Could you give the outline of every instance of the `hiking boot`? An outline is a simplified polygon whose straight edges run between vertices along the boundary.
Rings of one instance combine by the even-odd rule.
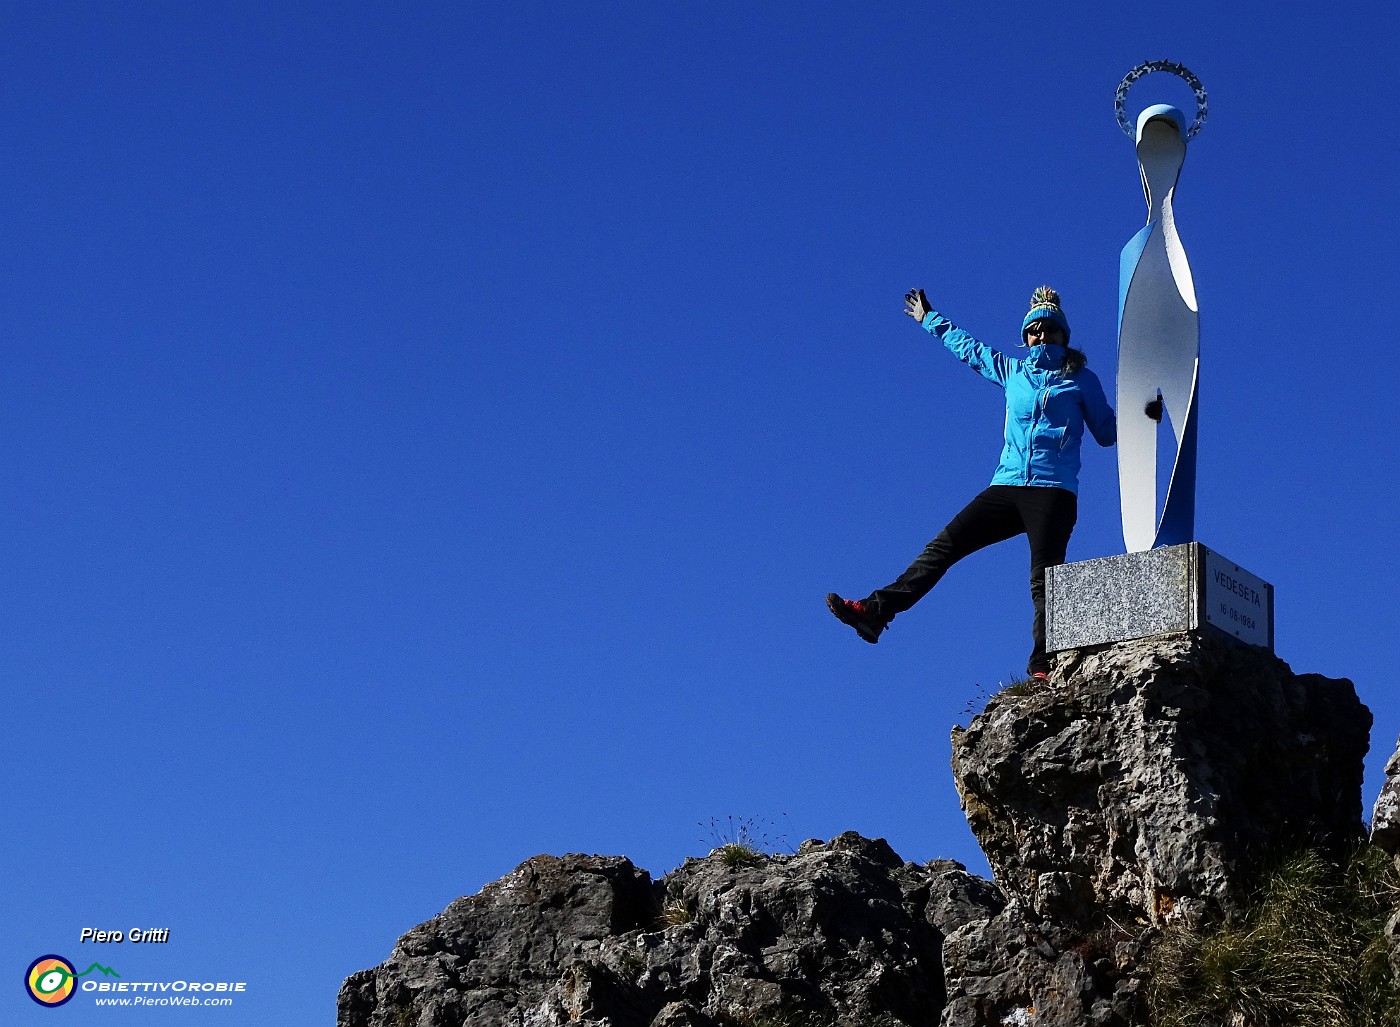
[[[863,602],[846,600],[835,593],[829,593],[826,597],[827,606],[836,617],[844,623],[853,627],[862,639],[872,644],[876,643],[880,635],[887,627],[888,621],[879,617],[869,610]]]

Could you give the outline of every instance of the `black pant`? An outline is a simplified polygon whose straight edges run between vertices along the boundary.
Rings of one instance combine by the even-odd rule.
[[[1027,669],[1032,673],[1049,669],[1045,649],[1045,567],[1064,563],[1068,542],[1077,519],[1077,496],[1068,490],[1055,487],[993,485],[978,495],[947,525],[895,582],[872,593],[865,602],[875,614],[887,620],[913,606],[936,585],[951,565],[980,549],[1023,533],[1028,537],[1030,548],[1030,587],[1035,610],[1033,630],[1034,645]]]

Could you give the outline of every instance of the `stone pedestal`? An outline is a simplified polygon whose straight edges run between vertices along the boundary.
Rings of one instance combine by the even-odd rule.
[[[1047,568],[1047,650],[1051,652],[1107,644],[1176,631],[1216,631],[1272,652],[1274,643],[1273,586],[1197,542]]]

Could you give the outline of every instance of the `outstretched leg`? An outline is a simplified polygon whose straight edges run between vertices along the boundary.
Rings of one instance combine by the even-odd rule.
[[[1022,533],[1025,529],[1015,498],[1016,489],[1008,486],[991,486],[974,498],[928,545],[895,582],[871,593],[864,603],[874,614],[886,621],[913,606],[932,589],[951,566],[971,553]]]

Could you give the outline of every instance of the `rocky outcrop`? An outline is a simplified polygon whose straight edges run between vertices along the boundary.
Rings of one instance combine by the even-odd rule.
[[[970,825],[1010,901],[1005,912],[950,936],[944,947],[948,1025],[992,1025],[1034,1013],[1034,1024],[1121,1025],[1143,1023],[1144,958],[1161,926],[1178,921],[1190,925],[1236,912],[1250,896],[1259,869],[1302,845],[1339,849],[1362,838],[1361,783],[1371,718],[1349,681],[1294,674],[1274,655],[1224,639],[1183,633],[1060,656],[1050,688],[1016,686],[995,696],[967,729],[953,731],[953,775]]]
[[[456,900],[439,916],[411,930],[399,940],[387,964],[351,977],[341,989],[339,1023],[391,1027],[469,1024],[550,1023],[568,1020],[521,1019],[521,1005],[543,1005],[550,996],[540,989],[540,982],[556,983],[575,958],[598,952],[604,941],[655,922],[656,912],[650,876],[622,857],[537,856],[473,896]],[[590,981],[572,972],[566,981],[561,1009],[580,1012],[590,1005]]]
[[[1370,719],[1349,682],[1293,673],[1278,658],[1227,639],[1182,634],[1060,656],[1050,684],[1026,683],[1000,692],[966,728],[954,730],[953,773],[966,815],[995,872],[996,886],[949,862],[906,864],[883,842],[850,833],[779,856],[718,850],[657,880],[619,856],[539,856],[403,936],[385,963],[347,979],[339,997],[338,1027],[813,1027],[1071,1027],[1128,1027],[1144,1023],[1144,958],[1162,924],[1224,916],[1243,902],[1260,865],[1301,843],[1336,847],[1361,836],[1360,783]]]
[[[1400,741],[1396,750],[1391,756],[1384,767],[1385,780],[1374,805],[1370,831],[1370,842],[1389,854],[1400,867]],[[1400,987],[1400,909],[1396,909],[1386,926],[1385,933],[1389,947],[1389,961],[1393,978]]]
[[[1293,674],[1282,660],[1254,647],[1183,633],[1061,658],[1054,688],[992,698],[983,714],[953,736],[953,772],[966,816],[1001,886],[1021,898],[1026,909],[1050,924],[1149,923],[1227,913],[1246,897],[1255,867],[1303,844],[1333,846],[1362,838],[1361,783],[1371,719],[1349,681]]]
[[[920,866],[902,862],[885,842],[847,833],[827,843],[807,842],[795,854],[766,856],[729,849],[687,863],[658,882],[623,858],[594,856],[536,857],[474,896],[455,901],[444,913],[404,935],[385,964],[347,979],[339,997],[338,1027],[535,1027],[580,1023],[611,1027],[734,1027],[792,1023],[935,1024],[944,1002],[940,956],[944,936],[965,924],[994,915],[1004,903],[995,888],[949,861]]]
[[[1393,856],[1400,857],[1400,742],[1385,765],[1384,774],[1385,779],[1373,808],[1370,832],[1371,841]]]

